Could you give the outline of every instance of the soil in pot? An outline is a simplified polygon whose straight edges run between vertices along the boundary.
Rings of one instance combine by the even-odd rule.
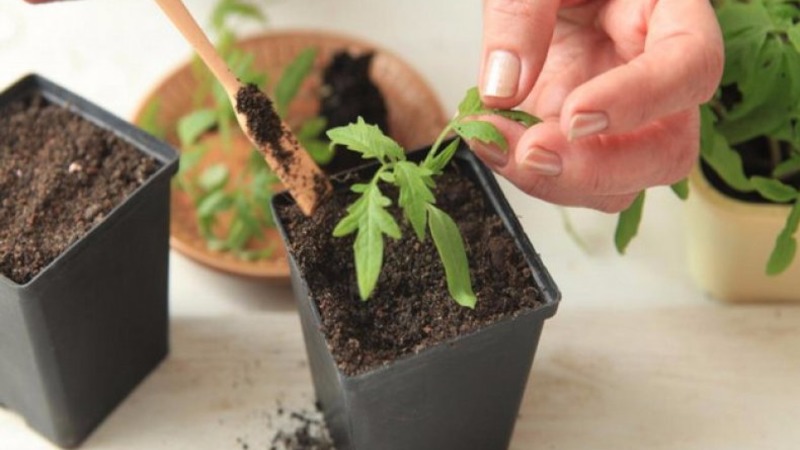
[[[144,155],[127,142],[58,105],[53,104],[38,95],[28,99],[13,102],[0,111],[0,273],[18,284],[26,283],[96,224],[102,221],[109,212],[156,171],[159,165],[154,159]]]
[[[290,248],[302,273],[306,276],[310,292],[319,310],[324,333],[340,370],[348,375],[357,375],[402,357],[537,307],[542,304],[529,267],[496,213],[490,208],[475,183],[453,170],[437,178],[436,204],[454,218],[464,237],[470,263],[470,271],[478,301],[474,310],[461,307],[448,295],[443,268],[430,236],[421,243],[396,208],[396,192],[385,191],[395,201],[392,212],[403,229],[403,239],[386,239],[384,265],[376,290],[368,301],[362,302],[358,295],[352,252],[354,237],[334,238],[331,232],[355,197],[351,192],[341,191],[321,206],[311,218],[305,218],[295,205],[285,207],[280,213],[285,219]]]

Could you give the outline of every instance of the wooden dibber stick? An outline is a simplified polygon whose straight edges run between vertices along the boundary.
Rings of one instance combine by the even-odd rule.
[[[263,155],[267,163],[281,180],[306,216],[311,215],[316,208],[332,191],[332,187],[327,177],[310,156],[300,145],[288,126],[279,118],[269,97],[254,86],[242,84],[231,71],[184,5],[181,0],[155,0],[164,12],[195,50],[225,90],[234,107],[239,124],[245,134]]]

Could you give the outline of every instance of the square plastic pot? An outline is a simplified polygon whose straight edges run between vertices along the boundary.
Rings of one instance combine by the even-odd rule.
[[[168,350],[168,243],[170,178],[177,170],[177,153],[166,144],[40,76],[30,75],[0,94],[0,106],[39,93],[49,101],[66,107],[76,114],[113,133],[160,163],[158,171],[86,234],[26,284],[20,285],[0,275],[0,403],[24,417],[28,425],[59,446],[70,447],[78,445],[166,355]]]
[[[560,293],[530,243],[493,176],[468,150],[461,149],[454,160],[464,173],[481,186],[488,202],[501,218],[531,268],[536,285],[542,296],[543,306],[496,323],[473,333],[440,344],[358,376],[347,376],[338,369],[321,330],[320,315],[309,291],[309,287],[290,252],[292,280],[315,390],[338,450],[502,450],[508,448],[544,321],[556,313]],[[274,198],[273,206],[283,238],[288,239],[276,206],[293,201],[285,194]]]
[[[750,203],[727,196],[712,185],[698,164],[690,174],[691,194],[686,202],[686,239],[689,271],[698,286],[715,299],[736,303],[800,302],[800,258],[781,274],[776,276],[767,275],[765,269],[777,237],[782,230],[792,207],[784,204]]]

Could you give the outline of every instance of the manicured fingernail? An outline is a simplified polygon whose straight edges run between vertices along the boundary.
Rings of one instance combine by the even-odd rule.
[[[513,53],[503,50],[493,50],[488,57],[486,63],[482,89],[482,94],[486,96],[505,98],[511,97],[515,95],[517,91],[520,76],[521,64],[519,58]]]
[[[608,128],[609,123],[608,116],[602,112],[591,112],[589,113],[577,113],[571,118],[568,134],[569,140],[573,140],[598,133]]]
[[[482,159],[492,165],[500,167],[504,166],[507,162],[508,158],[506,152],[504,152],[498,147],[475,140],[468,142],[469,147]]]
[[[541,175],[550,176],[558,176],[562,171],[562,164],[560,156],[556,153],[537,147],[532,147],[528,154],[524,157],[523,164],[531,170]]]

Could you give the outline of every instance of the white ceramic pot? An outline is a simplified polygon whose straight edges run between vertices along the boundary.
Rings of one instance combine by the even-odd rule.
[[[687,203],[687,233],[689,269],[697,284],[714,298],[731,302],[800,301],[800,259],[796,260],[786,271],[777,276],[766,276],[766,265],[778,234],[782,229],[790,210],[789,206],[784,205],[747,203],[726,196],[712,187],[697,166],[690,175],[691,193]]]

